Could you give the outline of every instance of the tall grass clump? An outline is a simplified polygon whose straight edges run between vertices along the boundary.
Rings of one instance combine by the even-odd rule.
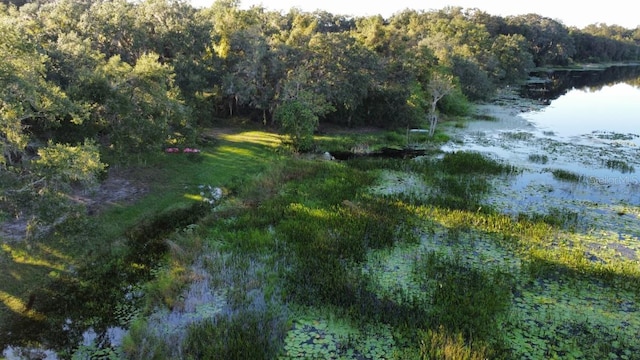
[[[423,161],[419,168],[414,166],[415,170],[423,174],[425,181],[433,185],[437,190],[431,192],[426,204],[443,208],[475,211],[482,209],[487,212],[491,210],[481,204],[484,195],[491,189],[487,178],[492,175],[509,174],[515,172],[514,168],[474,152],[454,152],[445,154],[443,158],[439,160]]]
[[[472,173],[497,175],[513,171],[513,168],[498,161],[487,157],[479,153],[462,151],[463,152],[456,152],[446,153],[442,159],[440,164],[442,171],[451,174],[467,174]]]
[[[538,213],[534,212],[530,213],[522,213],[518,214],[518,221],[542,222],[561,229],[565,229],[575,231],[581,224],[579,214],[575,211],[568,209],[561,209],[553,207],[555,208],[549,208],[546,213]]]
[[[499,334],[498,321],[506,312],[510,305],[513,279],[506,271],[498,270],[481,270],[464,265],[460,260],[435,252],[429,252],[417,259],[414,268],[414,277],[423,287],[432,291],[430,314],[430,325],[438,327],[442,326],[450,334],[461,334],[467,342],[476,341],[499,342]],[[498,348],[500,344],[492,344],[492,348]]]
[[[528,160],[531,162],[539,164],[544,164],[548,163],[549,159],[547,155],[541,154],[531,154],[528,156]]]
[[[612,159],[608,159],[602,163],[608,168],[613,170],[617,170],[624,174],[629,173],[633,173],[635,172],[635,168],[631,165],[626,162],[621,160]]]
[[[561,169],[553,169],[551,172],[554,178],[558,180],[570,182],[580,182],[583,178],[584,177],[580,175],[573,172]]]
[[[339,206],[327,210],[323,210],[306,207],[300,204],[292,204],[285,216],[285,220],[280,223],[276,230],[293,252],[293,264],[287,280],[288,293],[296,300],[309,305],[317,305],[328,303],[338,306],[348,307],[354,304],[354,294],[359,292],[358,288],[363,287],[366,282],[355,268],[365,260],[368,249],[389,247],[401,239],[408,239],[411,235],[409,229],[397,226],[403,221],[411,222],[411,213],[395,204],[382,201],[377,203],[355,202],[347,200]]]
[[[425,360],[484,360],[492,358],[492,352],[483,344],[478,345],[472,341],[465,341],[461,333],[453,334],[449,332],[442,325],[435,329],[422,330],[419,337],[420,341],[419,352],[418,358]]]
[[[275,359],[279,353],[286,332],[285,323],[278,312],[249,310],[245,310],[225,316],[220,316],[194,324],[189,327],[184,345],[184,355],[186,359],[237,360],[253,359],[257,360],[264,359]]]

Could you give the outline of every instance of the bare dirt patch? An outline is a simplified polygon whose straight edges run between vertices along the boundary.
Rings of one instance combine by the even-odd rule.
[[[148,185],[144,180],[144,176],[139,172],[134,169],[119,169],[109,171],[108,177],[97,186],[92,188],[80,187],[72,189],[66,196],[73,204],[82,206],[85,208],[88,215],[94,215],[111,206],[118,205],[125,205],[133,203],[142,197],[148,192]],[[26,238],[28,234],[28,230],[30,222],[35,219],[35,215],[31,214],[27,208],[23,210],[20,215],[0,223],[0,239],[7,241],[18,241]],[[64,219],[67,214],[60,214],[60,219]]]
[[[92,215],[114,205],[124,205],[133,203],[139,199],[148,192],[148,186],[136,175],[135,170],[130,169],[128,170],[111,170],[106,180],[95,188],[89,189],[79,189],[70,193],[69,198],[74,202],[85,206],[89,215]]]

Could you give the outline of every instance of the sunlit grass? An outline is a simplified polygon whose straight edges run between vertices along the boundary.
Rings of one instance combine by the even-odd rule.
[[[47,239],[38,239],[28,247],[4,243],[0,251],[0,262],[3,268],[0,278],[0,291],[4,293],[0,309],[0,324],[8,324],[4,320],[13,312],[20,312],[32,317],[39,313],[24,312],[25,304],[33,292],[55,294],[64,304],[74,302],[85,304],[68,313],[68,317],[75,318],[74,312],[102,306],[97,302],[85,303],[84,295],[103,296],[102,303],[106,306],[113,306],[113,301],[123,301],[125,285],[116,283],[123,280],[135,281],[135,274],[150,274],[165,261],[160,254],[156,264],[148,264],[143,261],[129,257],[125,232],[135,227],[141,220],[150,219],[165,212],[202,203],[198,185],[207,185],[224,188],[236,186],[238,179],[250,178],[278,160],[279,156],[274,149],[280,140],[277,135],[264,132],[247,132],[222,137],[214,146],[202,146],[200,154],[153,154],[130,165],[129,182],[144,191],[135,201],[106,206],[100,213],[89,220],[78,218],[80,233],[65,233],[65,228],[56,229]],[[166,274],[162,278],[165,285],[154,287],[162,304],[175,304],[175,298],[189,278],[189,268],[199,248],[188,254],[190,247],[198,247],[198,242],[191,241],[181,251],[179,246],[168,245],[171,256],[179,262],[169,262]],[[34,307],[43,307],[47,301],[42,295],[38,295]],[[82,281],[65,283],[72,288],[59,287],[60,283],[80,276]],[[96,313],[96,317],[113,317],[113,311],[104,314]],[[64,274],[60,276],[49,277],[49,273]],[[89,221],[83,226],[81,221]]]
[[[0,290],[0,303],[4,304],[7,308],[16,314],[20,314],[32,320],[43,320],[47,317],[45,315],[38,312],[33,309],[28,308],[26,303],[21,299],[17,297]]]
[[[43,267],[54,270],[62,270],[63,266],[59,263],[55,263],[50,260],[40,257],[32,252],[26,249],[20,249],[16,247],[13,247],[6,243],[2,243],[0,247],[5,253],[9,255],[12,261],[17,264],[24,265],[29,265],[34,266]]]
[[[267,147],[276,148],[280,146],[282,140],[282,136],[277,134],[260,131],[247,131],[238,133],[222,135],[221,138],[224,140],[235,143],[241,143],[261,145]]]

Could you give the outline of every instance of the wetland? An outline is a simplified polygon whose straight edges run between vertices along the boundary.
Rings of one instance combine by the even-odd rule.
[[[627,107],[640,104],[637,69],[626,67],[595,72],[541,73],[525,90],[505,89],[494,101],[478,105],[463,126],[443,124],[447,140],[437,143],[426,137],[411,138],[420,149],[409,157],[381,157],[382,148],[407,145],[405,134],[385,131],[317,135],[319,153],[356,150],[376,156],[356,156],[341,160],[285,154],[278,146],[278,135],[246,130],[215,132],[216,141],[193,158],[167,153],[139,172],[148,174],[145,195],[134,204],[114,205],[102,211],[95,230],[80,229],[81,237],[66,236],[62,228],[45,242],[34,239],[4,241],[0,260],[14,279],[28,276],[27,264],[44,279],[36,290],[2,289],[3,304],[13,304],[13,311],[3,310],[3,355],[8,358],[94,358],[413,359],[532,359],[555,358],[588,359],[635,359],[640,352],[640,197],[637,111]],[[62,252],[74,243],[86,241],[88,234],[105,242],[85,255],[90,261],[70,261]],[[600,103],[590,96],[599,94],[625,104]],[[171,198],[147,198],[156,191]],[[28,304],[29,293],[38,294],[33,304]]]

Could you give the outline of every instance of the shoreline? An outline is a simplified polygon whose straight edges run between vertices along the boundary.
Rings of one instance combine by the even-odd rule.
[[[487,197],[488,205],[495,207],[499,212],[513,216],[549,216],[561,214],[573,218],[575,230],[586,236],[584,242],[587,247],[615,247],[621,259],[640,261],[640,176],[633,171],[627,172],[623,169],[609,168],[602,164],[609,160],[626,159],[631,170],[640,168],[640,160],[636,155],[637,150],[631,146],[623,147],[620,142],[604,140],[563,138],[541,130],[520,115],[527,111],[539,111],[545,107],[532,100],[524,99],[511,91],[501,94],[493,102],[476,105],[476,113],[496,120],[471,120],[464,129],[451,128],[447,130],[454,140],[441,147],[445,151],[472,151],[479,152],[516,167],[520,172],[508,177],[495,179],[492,183],[493,190]],[[598,237],[592,238],[596,233],[606,240],[602,245]]]

